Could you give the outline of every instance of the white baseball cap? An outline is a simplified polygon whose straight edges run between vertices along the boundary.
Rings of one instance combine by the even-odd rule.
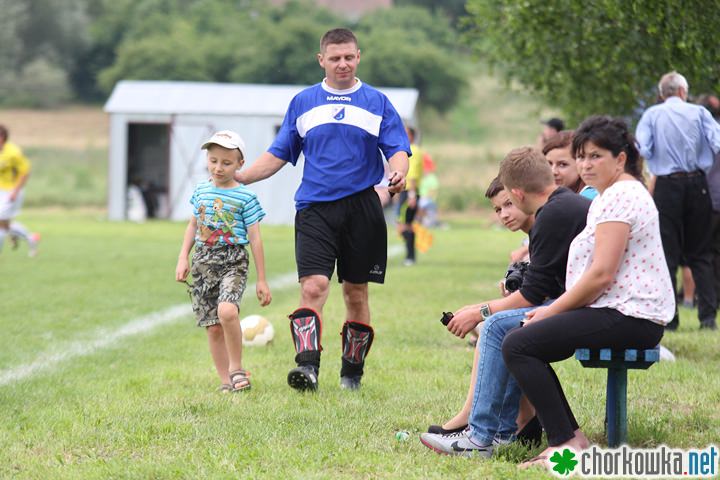
[[[246,157],[245,150],[245,144],[241,137],[236,132],[228,130],[222,130],[213,134],[213,136],[202,145],[201,149],[208,149],[210,145],[215,144],[228,149],[237,149],[241,152],[243,159]]]

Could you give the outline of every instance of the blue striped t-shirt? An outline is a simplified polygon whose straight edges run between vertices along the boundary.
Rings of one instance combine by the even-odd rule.
[[[248,227],[260,221],[265,215],[255,193],[243,185],[227,189],[216,188],[212,181],[198,184],[189,202],[193,205],[193,214],[197,219],[198,228],[195,237],[196,245],[203,244],[212,246],[217,245],[245,245],[249,243],[247,232]]]

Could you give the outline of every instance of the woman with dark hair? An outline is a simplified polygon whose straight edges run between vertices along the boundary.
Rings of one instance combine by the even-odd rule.
[[[580,450],[589,447],[589,441],[580,430],[553,370],[549,364],[571,357],[576,348],[646,349],[656,346],[662,337],[665,325],[672,319],[675,309],[673,292],[660,237],[658,213],[652,198],[640,181],[642,168],[640,155],[624,121],[606,116],[594,116],[585,120],[575,132],[572,147],[582,181],[598,189],[599,195],[593,202],[588,213],[586,228],[573,240],[569,251],[566,281],[566,292],[553,303],[528,312],[524,325],[507,334],[502,346],[503,355],[508,369],[536,409],[537,415],[547,434],[549,447],[537,457],[525,463],[523,467],[543,463],[555,448],[568,447]]]
[[[568,188],[574,192],[584,196],[592,200],[597,196],[597,190],[590,186],[586,185],[580,177],[578,170],[576,161],[572,154],[571,148],[572,144],[573,134],[573,130],[563,130],[548,139],[542,150],[548,161],[551,167],[556,184]]]

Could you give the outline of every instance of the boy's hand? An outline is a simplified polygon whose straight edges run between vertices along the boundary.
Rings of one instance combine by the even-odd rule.
[[[266,306],[270,304],[272,300],[272,296],[268,284],[264,281],[258,281],[256,284],[256,294],[261,306]]]
[[[184,282],[187,277],[189,273],[189,264],[187,259],[179,258],[176,268],[176,278],[175,276],[177,282]]]
[[[466,334],[473,330],[479,323],[477,316],[473,310],[467,307],[463,307],[463,309],[458,310],[454,315],[451,321],[448,323],[447,328],[451,333],[461,338],[464,338]]]

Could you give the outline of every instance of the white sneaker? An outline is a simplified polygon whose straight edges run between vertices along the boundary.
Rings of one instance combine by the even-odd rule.
[[[665,361],[672,362],[676,361],[675,355],[668,349],[662,345],[660,345],[660,350],[659,355],[660,361]]]
[[[469,457],[477,457],[488,458],[493,455],[494,445],[480,446],[471,441],[468,435],[469,430],[464,431],[445,435],[439,434],[423,433],[420,437],[421,442],[427,447],[436,452],[442,454]]]

